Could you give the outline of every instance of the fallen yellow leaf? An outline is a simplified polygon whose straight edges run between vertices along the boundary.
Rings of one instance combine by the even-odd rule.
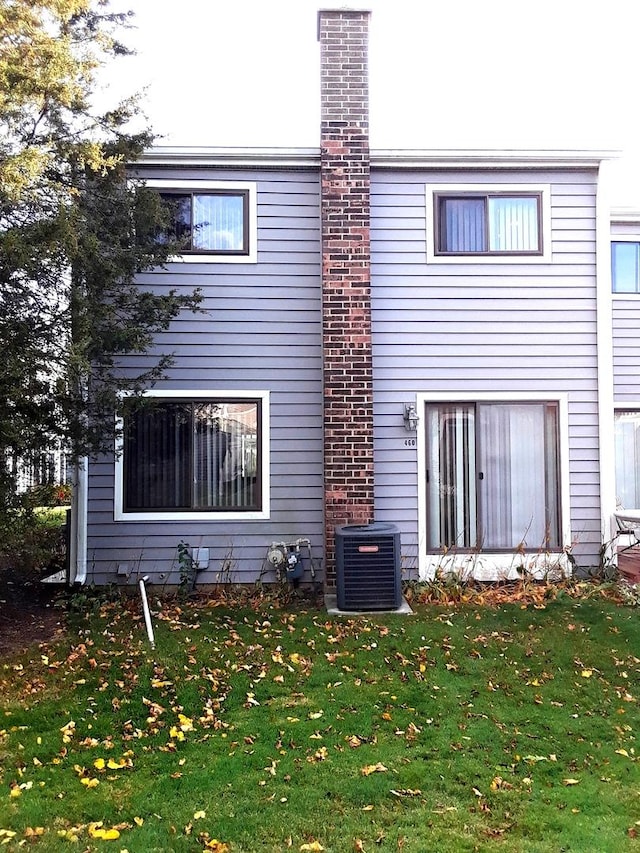
[[[90,837],[105,840],[115,840],[119,838],[120,834],[116,828],[106,829],[103,827],[102,822],[89,824],[88,831]]]
[[[579,784],[580,780],[575,779],[571,778],[568,778],[563,780],[563,784],[566,786],[570,786]]]
[[[28,838],[33,838],[38,837],[44,835],[45,831],[44,827],[40,826],[35,827],[27,827],[24,834]]]
[[[379,762],[374,765],[368,765],[362,768],[361,771],[362,775],[368,776],[375,772],[387,772],[388,768],[384,765]]]
[[[84,777],[79,781],[88,788],[96,788],[99,784],[99,780],[94,777],[90,778]]]
[[[193,731],[193,720],[180,713],[179,712],[178,716],[180,724],[180,729],[184,732]]]
[[[300,851],[324,851],[325,849],[319,842],[315,841],[310,843],[301,844]]]
[[[593,670],[589,669],[583,669],[581,673],[582,677],[586,678],[590,678],[593,674]]]
[[[103,770],[105,767],[105,761],[103,758],[99,758],[94,761],[94,767],[99,770]]]

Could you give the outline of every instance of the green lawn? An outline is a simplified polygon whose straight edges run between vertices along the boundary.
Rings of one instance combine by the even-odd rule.
[[[543,605],[504,604],[498,608],[417,606],[415,616],[328,617],[325,611],[278,606],[265,600],[243,610],[198,603],[156,602],[152,593],[157,650],[148,646],[138,600],[95,605],[89,615],[69,614],[69,633],[60,641],[4,663],[0,671],[0,841],[9,852],[25,845],[37,851],[252,851],[317,850],[336,851],[467,851],[620,853],[640,849],[640,776],[635,738],[639,727],[640,613],[597,597],[575,600],[566,596]]]

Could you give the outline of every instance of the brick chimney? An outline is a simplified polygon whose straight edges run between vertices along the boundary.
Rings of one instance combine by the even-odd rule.
[[[331,9],[318,12],[318,34],[321,50],[321,204],[322,236],[322,298],[324,421],[325,585],[335,586],[335,553],[334,530],[337,525],[369,523],[374,515],[373,472],[373,417],[370,282],[370,173],[368,85],[368,38],[369,12],[346,9]]]

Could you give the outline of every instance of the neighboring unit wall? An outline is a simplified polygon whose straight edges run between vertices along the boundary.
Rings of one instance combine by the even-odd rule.
[[[205,313],[180,317],[158,340],[158,352],[175,352],[175,362],[168,379],[155,387],[170,390],[236,390],[269,392],[270,402],[270,518],[259,520],[114,522],[114,460],[104,458],[90,466],[88,550],[88,582],[134,581],[146,573],[154,583],[178,583],[177,547],[180,541],[210,549],[209,568],[198,575],[198,583],[253,582],[262,575],[267,548],[272,541],[291,541],[301,537],[311,540],[314,555],[321,566],[323,530],[319,181],[316,169],[305,171],[147,168],[146,179],[204,179],[220,181],[249,181],[257,183],[258,263],[170,263],[165,270],[141,275],[140,284],[160,289],[202,287]],[[276,577],[271,569],[263,578],[271,581]],[[149,361],[141,359],[131,364],[145,366]]]
[[[450,395],[531,394],[565,397],[568,411],[568,470],[570,485],[571,518],[562,520],[574,543],[573,552],[580,567],[598,564],[600,543],[596,337],[596,274],[595,169],[579,171],[474,170],[453,172],[372,168],[372,308],[373,320],[376,519],[396,523],[401,529],[404,568],[410,576],[424,566],[425,543],[419,543],[420,530],[418,495],[424,473],[418,470],[417,453],[419,434],[407,432],[403,425],[403,404],[416,401],[417,395],[433,393]],[[486,185],[549,185],[551,196],[551,242],[551,262],[513,258],[499,262],[427,262],[427,219],[425,188],[427,184]],[[424,430],[423,415],[417,430]]]
[[[625,404],[634,407],[640,405],[640,294],[619,294],[612,295],[613,349],[614,392],[616,406],[623,408]],[[625,221],[616,221],[615,216],[611,228],[611,241],[630,241],[640,243],[640,215]]]

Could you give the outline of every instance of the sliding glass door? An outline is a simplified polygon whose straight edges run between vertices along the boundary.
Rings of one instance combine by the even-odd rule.
[[[492,402],[452,403],[426,405],[427,548],[432,551],[445,548],[499,550],[557,548],[560,542],[560,512],[558,434],[558,408],[555,402]]]

